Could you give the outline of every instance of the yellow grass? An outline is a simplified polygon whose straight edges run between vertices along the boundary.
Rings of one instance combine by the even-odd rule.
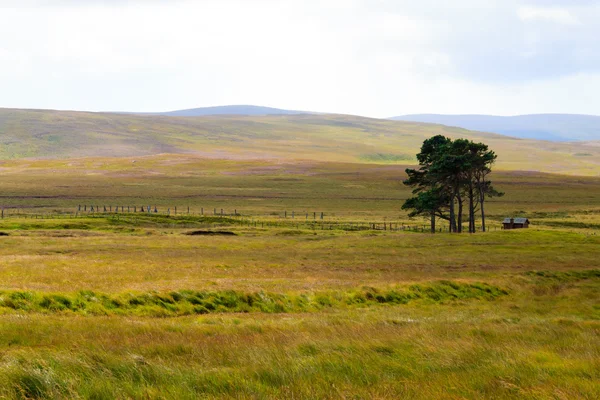
[[[0,223],[0,268],[0,398],[439,398],[443,399],[514,398],[599,398],[600,362],[600,183],[599,178],[500,171],[491,178],[507,195],[488,204],[490,224],[495,228],[505,216],[523,215],[532,219],[532,229],[459,235],[350,229],[373,222],[423,226],[424,220],[410,220],[399,208],[409,193],[401,184],[403,166],[345,163],[208,160],[190,156],[166,155],[131,159],[24,160],[4,162],[0,182],[6,216]],[[260,296],[294,306],[236,308],[225,304],[202,308],[168,303],[181,293],[219,297]],[[159,215],[73,215],[79,205],[158,205]],[[214,208],[237,209],[240,217],[198,216],[203,207],[208,215]],[[189,236],[184,234],[195,230],[232,231],[237,236]],[[305,222],[306,211],[325,212],[324,220]],[[126,299],[163,299],[138,308]],[[428,293],[395,301],[385,295]],[[176,205],[185,215],[163,215]],[[72,302],[84,297],[87,302],[80,307]],[[187,217],[187,205],[195,215]]]

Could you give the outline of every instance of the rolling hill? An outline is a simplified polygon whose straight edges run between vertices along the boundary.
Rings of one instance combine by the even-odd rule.
[[[478,132],[432,124],[374,119],[344,115],[322,115],[310,114],[255,116],[208,116],[195,118],[143,115],[35,110],[0,109],[0,159],[36,158],[133,157],[163,153],[192,154],[202,157],[228,159],[309,160],[360,163],[380,163],[413,164],[415,155],[424,139],[436,134],[441,134],[456,138],[463,137],[487,143],[499,154],[498,168],[512,170],[532,170],[596,176],[600,170],[600,146],[590,143],[561,143],[517,139],[495,134]]]
[[[139,113],[142,115],[154,115],[186,117],[210,116],[217,115],[241,115],[245,116],[276,115],[286,115],[309,114],[309,112],[287,110],[275,108],[249,105],[231,105],[229,106],[222,106],[198,108],[158,113]]]
[[[452,115],[421,114],[417,115],[408,115],[390,118],[395,120],[438,124],[459,127],[466,129],[496,133],[521,138],[556,141],[585,141],[600,140],[600,116],[568,114],[548,114],[526,115],[509,117],[480,115]]]

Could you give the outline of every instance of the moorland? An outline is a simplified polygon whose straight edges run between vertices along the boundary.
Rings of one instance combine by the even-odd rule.
[[[600,208],[599,147],[590,144],[529,141],[439,126],[336,116],[203,117],[190,119],[166,117],[3,110],[0,125],[3,143],[0,170],[0,200],[4,208],[0,235],[0,398],[292,398],[599,398],[600,392]],[[506,196],[490,200],[488,207],[489,231],[474,234],[424,233],[418,228],[427,222],[410,218],[399,208],[411,192],[401,184],[423,139],[439,133],[486,142],[500,156],[490,179]],[[530,230],[500,230],[503,218],[523,215],[532,221]],[[138,209],[153,206],[149,214]]]

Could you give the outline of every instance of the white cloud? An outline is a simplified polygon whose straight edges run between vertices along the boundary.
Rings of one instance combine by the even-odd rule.
[[[523,6],[518,9],[517,14],[522,21],[545,21],[565,25],[577,25],[581,23],[568,9],[555,7],[545,7]]]
[[[360,114],[380,117],[417,112],[507,114],[552,111],[595,113],[588,90],[584,101],[579,101],[580,86],[599,89],[600,58],[595,38],[600,34],[598,1],[592,1],[542,0],[457,0],[450,2],[439,0],[255,0],[156,0],[150,1],[0,0],[0,106],[102,110],[157,111],[225,104],[257,104],[287,108]]]

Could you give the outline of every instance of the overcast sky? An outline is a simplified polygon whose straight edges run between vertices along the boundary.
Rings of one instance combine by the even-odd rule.
[[[378,117],[417,113],[480,113],[506,115],[533,113],[571,113],[600,114],[600,0],[163,0],[0,0],[0,107],[69,109],[99,111],[160,111],[230,104],[252,104],[292,109],[344,113]]]

